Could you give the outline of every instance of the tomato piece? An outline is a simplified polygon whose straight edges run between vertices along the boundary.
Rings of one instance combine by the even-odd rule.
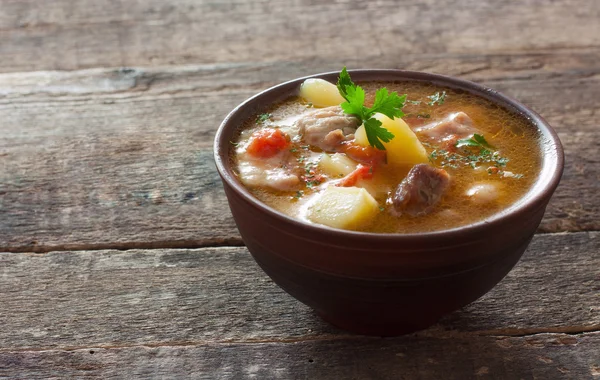
[[[253,156],[263,158],[269,158],[277,154],[281,151],[287,148],[290,144],[290,140],[288,135],[279,129],[271,128],[265,128],[254,132],[250,138],[250,141],[247,147],[246,151]]]
[[[345,177],[340,180],[336,185],[342,187],[348,187],[355,186],[358,181],[362,179],[371,179],[373,176],[374,167],[362,164],[358,164],[356,169],[349,174]]]
[[[349,142],[343,144],[342,151],[349,157],[358,162],[374,165],[385,162],[386,156],[386,152],[370,146],[365,147],[354,143]]]

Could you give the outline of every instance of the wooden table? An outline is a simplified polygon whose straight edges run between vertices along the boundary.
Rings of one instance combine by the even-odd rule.
[[[598,144],[600,133],[600,2],[596,0],[542,0],[360,1],[252,1],[0,0],[0,252],[0,378],[105,378],[408,379],[600,379],[600,174]],[[319,320],[311,310],[285,294],[261,272],[244,247],[230,214],[212,158],[212,138],[222,118],[238,103],[264,88],[299,76],[340,69],[344,64],[351,68],[398,68],[442,73],[476,81],[509,94],[541,113],[558,131],[566,152],[565,174],[533,242],[517,267],[490,293],[427,330],[407,336],[387,339],[358,336],[338,330]]]

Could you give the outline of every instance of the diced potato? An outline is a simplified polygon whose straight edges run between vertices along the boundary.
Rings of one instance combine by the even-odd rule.
[[[337,153],[330,155],[323,153],[320,158],[318,165],[321,170],[330,177],[335,178],[344,176],[349,174],[356,169],[357,163],[345,155],[343,154]]]
[[[381,125],[395,136],[389,143],[383,143],[386,149],[388,164],[398,164],[411,165],[428,162],[427,154],[425,149],[415,134],[403,120],[399,118],[391,119],[384,115],[377,113],[374,117],[383,123]],[[355,142],[360,145],[365,146],[369,145],[364,126],[360,126],[355,133]]]
[[[366,146],[365,147],[370,145],[368,140],[367,137],[364,125],[360,125],[355,132],[354,137],[355,135],[355,143],[362,146]]]
[[[326,107],[339,105],[345,101],[345,100],[340,94],[336,85],[322,79],[312,78],[304,81],[300,88],[300,97],[311,103],[316,107]]]
[[[372,222],[379,211],[379,207],[377,202],[365,189],[356,187],[341,187],[329,186],[321,193],[317,195],[318,198],[309,206],[307,215],[308,219],[314,222],[335,228],[348,229],[357,229],[365,226]]]
[[[388,164],[408,164],[412,165],[420,163],[428,163],[427,152],[415,134],[406,123],[400,118],[391,119],[384,115],[377,113],[374,117],[382,122],[382,126],[396,136],[389,143],[383,143],[387,152],[387,160]]]

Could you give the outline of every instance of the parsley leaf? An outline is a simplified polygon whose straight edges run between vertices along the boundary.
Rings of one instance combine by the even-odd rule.
[[[346,67],[344,67],[340,73],[337,84],[337,87],[340,94],[348,101],[347,90],[347,88],[352,88],[356,87],[347,71]]]
[[[366,135],[370,145],[380,150],[385,150],[384,142],[388,142],[395,138],[393,134],[383,127],[381,122],[373,117],[376,113],[380,113],[392,119],[404,116],[402,109],[406,101],[406,95],[399,96],[397,92],[390,93],[387,88],[381,88],[376,91],[374,105],[369,108],[364,105],[365,99],[365,92],[363,88],[355,84],[348,73],[345,66],[340,73],[337,84],[338,90],[346,102],[342,103],[341,107],[345,113],[353,115],[360,119],[365,128]]]
[[[492,145],[487,142],[483,135],[478,134],[474,134],[473,137],[466,139],[461,139],[457,141],[456,146],[458,148],[466,146],[476,147],[480,147],[484,149],[489,149],[493,150],[495,149]]]
[[[392,119],[396,117],[400,117],[404,116],[402,109],[404,105],[406,99],[406,95],[399,96],[395,91],[389,94],[387,88],[381,88],[377,90],[373,107],[369,108],[369,113],[374,113],[378,112],[383,114]]]
[[[442,91],[441,93],[439,92],[437,92],[433,95],[426,97],[431,100],[428,103],[429,106],[432,106],[436,104],[441,105],[444,103],[446,96],[446,91]]]
[[[363,89],[358,86],[354,87],[346,87],[347,93],[347,102],[342,103],[341,106],[345,113],[350,114],[356,115],[360,120],[365,118],[364,110],[365,112],[365,107],[363,106],[365,98],[365,93]]]
[[[265,113],[258,116],[257,121],[259,123],[263,123],[269,119],[271,118],[272,114],[269,113]]]
[[[370,145],[375,147],[380,150],[385,150],[385,148],[381,141],[386,142],[391,141],[395,136],[386,129],[382,127],[382,123],[378,120],[374,118],[370,118],[365,121],[364,124],[367,137]]]

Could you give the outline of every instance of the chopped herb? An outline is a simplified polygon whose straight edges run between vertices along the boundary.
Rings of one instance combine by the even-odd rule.
[[[313,176],[308,181],[307,179],[306,184],[307,188],[312,188],[312,187],[320,185],[322,183],[322,179],[318,178],[317,178]]]
[[[291,148],[290,151],[292,153],[294,153],[298,150],[295,148]]]
[[[419,100],[408,100],[407,98],[406,103],[409,103],[415,105],[420,105],[422,102]]]
[[[458,148],[467,146],[474,147],[480,147],[486,149],[495,149],[492,145],[487,142],[483,135],[478,134],[474,134],[471,138],[458,140],[455,146]]]
[[[272,114],[268,113],[265,113],[258,116],[257,121],[259,123],[263,123],[272,117]]]
[[[294,196],[295,199],[298,199],[304,195],[304,192],[300,190],[299,191],[298,190]]]
[[[469,151],[464,148],[473,148],[473,145],[464,145],[462,151],[463,154],[457,153],[451,153],[443,149],[434,149],[428,156],[429,161],[433,164],[437,163],[444,167],[458,168],[458,167],[467,165],[474,169],[484,164],[491,164],[492,166],[488,167],[487,172],[490,174],[494,174],[503,175],[501,168],[505,167],[509,161],[509,159],[501,156],[498,152],[493,152],[485,148],[481,148],[476,152]]]
[[[382,213],[385,209],[385,208],[380,206],[379,209]]]
[[[437,92],[433,95],[426,97],[431,100],[428,103],[429,106],[432,106],[436,104],[441,105],[444,103],[446,96],[446,92],[444,91],[441,92]]]
[[[300,163],[304,162],[305,158],[304,156],[300,156],[297,160],[298,163]]]
[[[307,177],[312,175],[315,173],[314,170],[314,169],[316,165],[314,162],[308,162],[305,166],[305,170]]]
[[[310,102],[307,104],[307,108],[313,108],[314,106],[312,102]]]
[[[411,113],[405,116],[410,117],[421,119],[427,119],[431,118],[431,114],[427,113]]]
[[[358,117],[365,127],[365,131],[370,145],[380,150],[385,150],[383,143],[391,141],[395,136],[386,129],[382,127],[382,122],[372,117],[377,113],[381,113],[392,119],[404,116],[402,109],[406,99],[406,95],[399,96],[396,92],[389,93],[388,88],[381,88],[376,91],[375,100],[372,107],[368,108],[364,105],[365,97],[365,93],[364,89],[353,82],[344,66],[338,78],[337,86],[340,93],[346,101],[340,105],[345,113]]]
[[[504,157],[500,157],[498,153],[496,151],[494,154],[494,161],[498,167],[505,167],[506,165],[509,161],[509,159]]]

